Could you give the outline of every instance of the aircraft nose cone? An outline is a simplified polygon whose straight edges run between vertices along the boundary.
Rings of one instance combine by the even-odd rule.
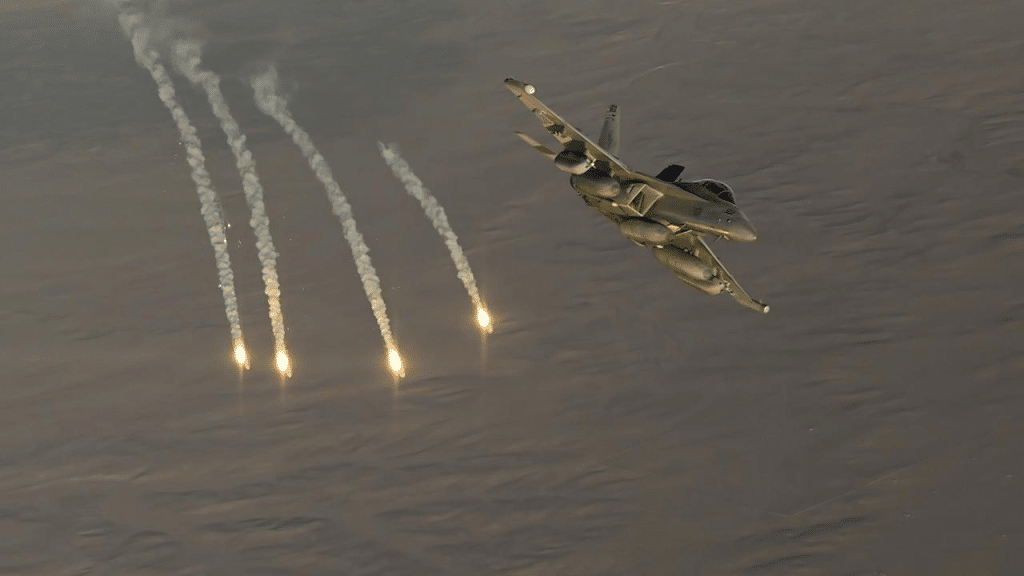
[[[742,242],[754,242],[757,238],[757,233],[753,226],[744,218],[734,223],[730,236],[733,241]]]

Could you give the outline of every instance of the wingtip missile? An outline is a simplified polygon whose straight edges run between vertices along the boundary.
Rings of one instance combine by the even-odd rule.
[[[504,82],[510,89],[514,88],[520,90],[521,90],[527,94],[531,95],[535,93],[535,88],[534,86],[512,78],[506,78]]]
[[[764,314],[768,314],[770,310],[770,306],[761,302],[752,299],[748,305],[746,306],[756,312],[760,312]]]

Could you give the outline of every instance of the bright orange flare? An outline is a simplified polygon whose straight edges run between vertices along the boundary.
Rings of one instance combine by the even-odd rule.
[[[287,354],[283,349],[277,353],[276,360],[277,367],[280,372],[286,375],[290,373],[290,361]]]
[[[394,349],[390,349],[388,354],[390,366],[393,372],[397,374],[400,377],[404,377],[405,373],[402,361],[398,351]]]
[[[248,359],[246,351],[241,343],[235,346],[234,357],[237,364],[242,367],[248,367]]]
[[[482,329],[488,333],[491,333],[493,330],[490,317],[487,311],[483,307],[479,307],[477,313],[477,319],[478,323]]]

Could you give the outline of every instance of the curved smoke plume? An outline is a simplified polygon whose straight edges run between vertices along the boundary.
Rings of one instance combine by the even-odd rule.
[[[120,25],[132,44],[136,61],[148,71],[157,85],[159,98],[170,112],[180,133],[191,170],[191,178],[195,182],[201,205],[201,212],[205,222],[218,267],[219,282],[225,306],[225,312],[229,323],[236,356],[240,364],[248,365],[241,328],[232,269],[228,252],[224,223],[217,196],[205,167],[205,159],[197,132],[177,100],[173,84],[164,67],[158,60],[158,53],[151,45],[152,31],[146,26],[142,15],[124,11],[123,4],[118,3]]]
[[[172,57],[176,68],[192,83],[202,87],[214,114],[219,121],[235,159],[237,168],[242,179],[242,186],[251,214],[250,224],[257,238],[258,255],[262,266],[262,273],[275,343],[276,357],[286,354],[285,343],[285,329],[280,300],[281,296],[280,284],[276,264],[278,254],[275,249],[269,228],[269,219],[265,210],[263,188],[256,172],[254,159],[246,144],[246,138],[237,122],[233,117],[220,89],[220,78],[211,71],[201,69],[201,49],[198,43],[179,39],[173,44]]]
[[[311,168],[324,187],[333,211],[342,224],[345,237],[350,246],[357,270],[392,361],[392,368],[396,373],[403,374],[400,361],[395,361],[397,351],[379,281],[369,255],[369,250],[361,234],[358,230],[349,203],[334,178],[328,165],[313,143],[311,138],[294,120],[287,109],[285,100],[279,96],[277,70],[271,67],[266,71],[249,79],[254,91],[255,101],[260,110],[278,122],[299,148]]]

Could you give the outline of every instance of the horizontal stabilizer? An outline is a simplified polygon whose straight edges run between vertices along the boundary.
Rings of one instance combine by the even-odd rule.
[[[516,131],[516,134],[525,142],[533,148],[550,159],[555,159],[556,153],[537,141],[520,131]]]
[[[683,166],[672,164],[663,169],[656,177],[659,180],[671,183],[677,180],[684,170]]]

